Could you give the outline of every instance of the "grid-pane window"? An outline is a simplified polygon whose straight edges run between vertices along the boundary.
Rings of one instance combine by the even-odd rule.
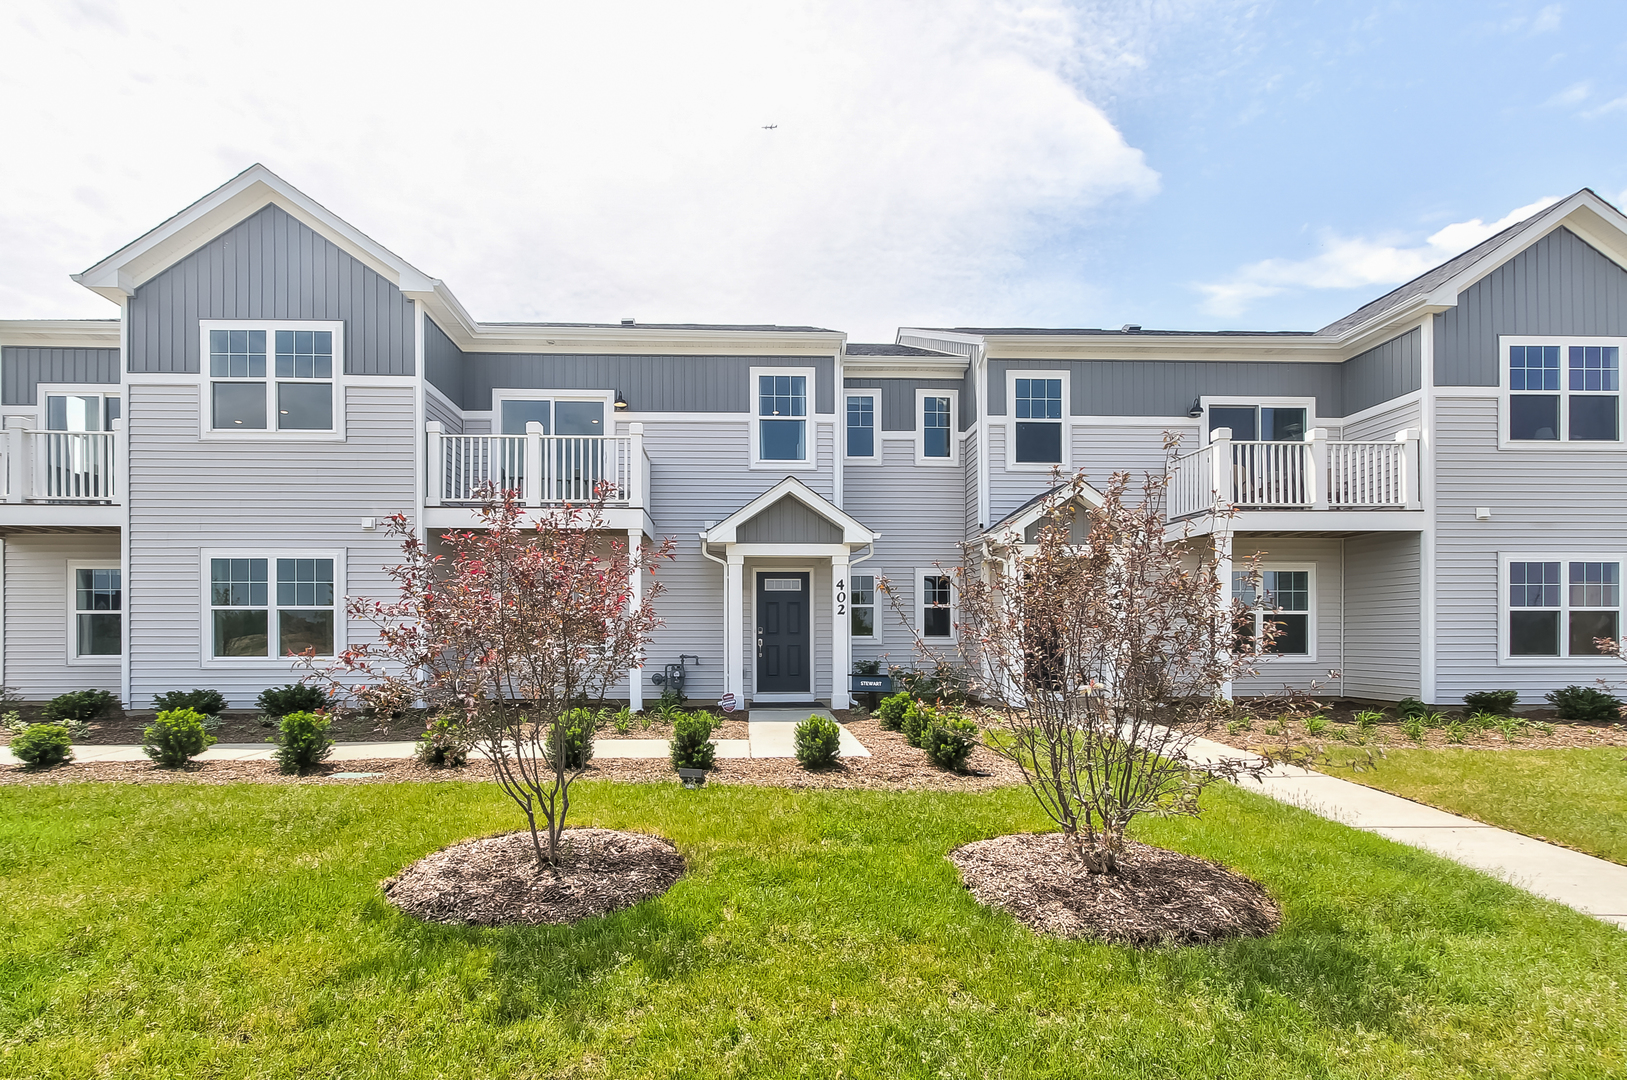
[[[1556,344],[1508,346],[1509,421],[1508,438],[1514,441],[1555,442],[1611,442],[1620,441],[1620,417],[1619,346],[1589,345],[1563,345]]]
[[[952,585],[948,575],[927,574],[922,576],[921,582],[922,598],[922,637],[935,638],[948,638],[952,636]]]
[[[870,396],[848,396],[847,401],[847,441],[846,452],[849,457],[875,457],[875,399]]]
[[[119,569],[76,569],[75,574],[75,605],[76,611],[75,650],[77,656],[116,656],[122,654],[122,575]]]
[[[851,636],[857,638],[874,638],[876,629],[874,575],[853,575],[850,579],[850,588]]]
[[[1283,655],[1310,655],[1311,575],[1309,571],[1265,570],[1255,579],[1246,571],[1233,571],[1232,588],[1234,597],[1253,610],[1253,623],[1242,628],[1244,640],[1251,642],[1263,640],[1266,625],[1277,627],[1276,635],[1265,651]]]
[[[273,329],[213,329],[209,331],[211,423],[215,430],[329,431],[334,429],[334,366],[335,333],[330,330]],[[268,373],[268,345],[274,358]]]
[[[950,398],[946,396],[927,396],[922,399],[923,405],[922,428],[922,455],[929,458],[951,458]]]
[[[211,560],[211,594],[213,642],[213,657],[263,657],[268,655],[268,560],[263,558],[217,558]]]
[[[806,377],[801,375],[761,375],[758,380],[759,457],[763,461],[803,461],[807,459],[806,434]]]
[[[1012,405],[1015,420],[1014,461],[1024,463],[1059,463],[1062,459],[1062,380],[1058,378],[1016,378],[1014,382],[1014,399]]]
[[[333,559],[288,559],[278,558],[277,563],[278,655],[300,654],[313,649],[316,655],[333,655],[334,604]]]
[[[280,657],[313,649],[317,655],[332,655],[334,650],[335,605],[334,560],[321,558],[212,558],[210,566],[214,657]]]
[[[1574,656],[1600,655],[1596,639],[1618,640],[1620,636],[1619,619],[1621,603],[1619,573],[1619,563],[1572,561],[1568,567],[1568,654]]]

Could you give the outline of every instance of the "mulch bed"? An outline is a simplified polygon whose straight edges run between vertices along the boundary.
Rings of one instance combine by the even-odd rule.
[[[608,724],[600,728],[595,735],[596,740],[609,741],[619,739],[672,739],[675,734],[674,725],[656,714],[649,717],[649,727],[640,726],[645,717],[636,715],[629,730],[621,734]],[[748,737],[748,724],[742,713],[737,713],[721,722],[714,730],[713,738],[743,740]]]
[[[666,892],[684,874],[684,859],[669,841],[644,834],[596,828],[567,829],[561,837],[561,866],[539,869],[530,832],[520,832],[460,842],[422,858],[381,884],[387,899],[404,913],[425,921],[484,926],[562,924],[621,910]]]
[[[1062,833],[1008,835],[966,844],[946,856],[959,868],[965,886],[981,903],[1005,911],[1036,932],[1064,938],[1088,938],[1122,945],[1205,944],[1236,937],[1263,936],[1276,931],[1281,921],[1280,909],[1259,884],[1213,862],[1128,840],[1116,874],[1091,873],[1073,854]]]
[[[1295,724],[1295,733],[1302,741],[1309,738],[1331,748],[1341,743],[1353,747],[1371,747],[1375,749],[1471,749],[1503,751],[1613,747],[1627,747],[1627,724],[1586,724],[1549,721],[1553,730],[1547,735],[1530,725],[1510,739],[1493,727],[1478,733],[1462,729],[1459,742],[1452,741],[1451,733],[1444,727],[1424,729],[1422,741],[1415,741],[1394,722],[1377,723],[1368,733],[1359,732],[1354,723],[1333,723],[1319,735],[1311,737]],[[1257,722],[1253,730],[1214,736],[1227,744],[1261,752],[1280,743],[1265,733]]]

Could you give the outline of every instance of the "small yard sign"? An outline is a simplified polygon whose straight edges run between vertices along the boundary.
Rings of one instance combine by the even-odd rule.
[[[719,707],[725,713],[732,713],[737,708],[737,698],[731,693],[726,693],[719,701]]]

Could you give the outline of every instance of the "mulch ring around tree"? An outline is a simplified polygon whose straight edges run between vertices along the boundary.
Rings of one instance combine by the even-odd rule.
[[[947,857],[959,868],[964,884],[979,902],[1006,912],[1036,932],[1064,938],[1083,938],[1128,945],[1207,944],[1235,937],[1268,935],[1280,927],[1281,911],[1260,885],[1213,862],[1128,840],[1116,874],[1092,873],[1075,857],[1062,833],[1025,833],[972,842],[950,852]]]
[[[486,926],[562,924],[623,909],[666,892],[684,874],[684,858],[669,841],[644,834],[595,828],[569,829],[561,836],[561,867],[538,869],[530,832],[519,832],[460,842],[424,857],[381,884],[387,899],[404,913],[425,921]]]

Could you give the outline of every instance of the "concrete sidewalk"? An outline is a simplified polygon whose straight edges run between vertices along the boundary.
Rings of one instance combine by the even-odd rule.
[[[1239,779],[1238,784],[1243,790],[1256,791],[1338,822],[1426,850],[1627,929],[1627,867],[1465,818],[1393,794],[1317,772],[1280,766],[1255,779]],[[1195,761],[1235,760],[1249,755],[1223,744],[1195,739],[1189,752]]]
[[[810,715],[818,715],[834,720],[834,714],[824,708],[795,708],[779,709],[753,708],[748,715],[748,733],[752,758],[795,758],[794,736],[796,725]],[[867,757],[871,754],[845,726],[839,725],[839,756],[844,758]]]

